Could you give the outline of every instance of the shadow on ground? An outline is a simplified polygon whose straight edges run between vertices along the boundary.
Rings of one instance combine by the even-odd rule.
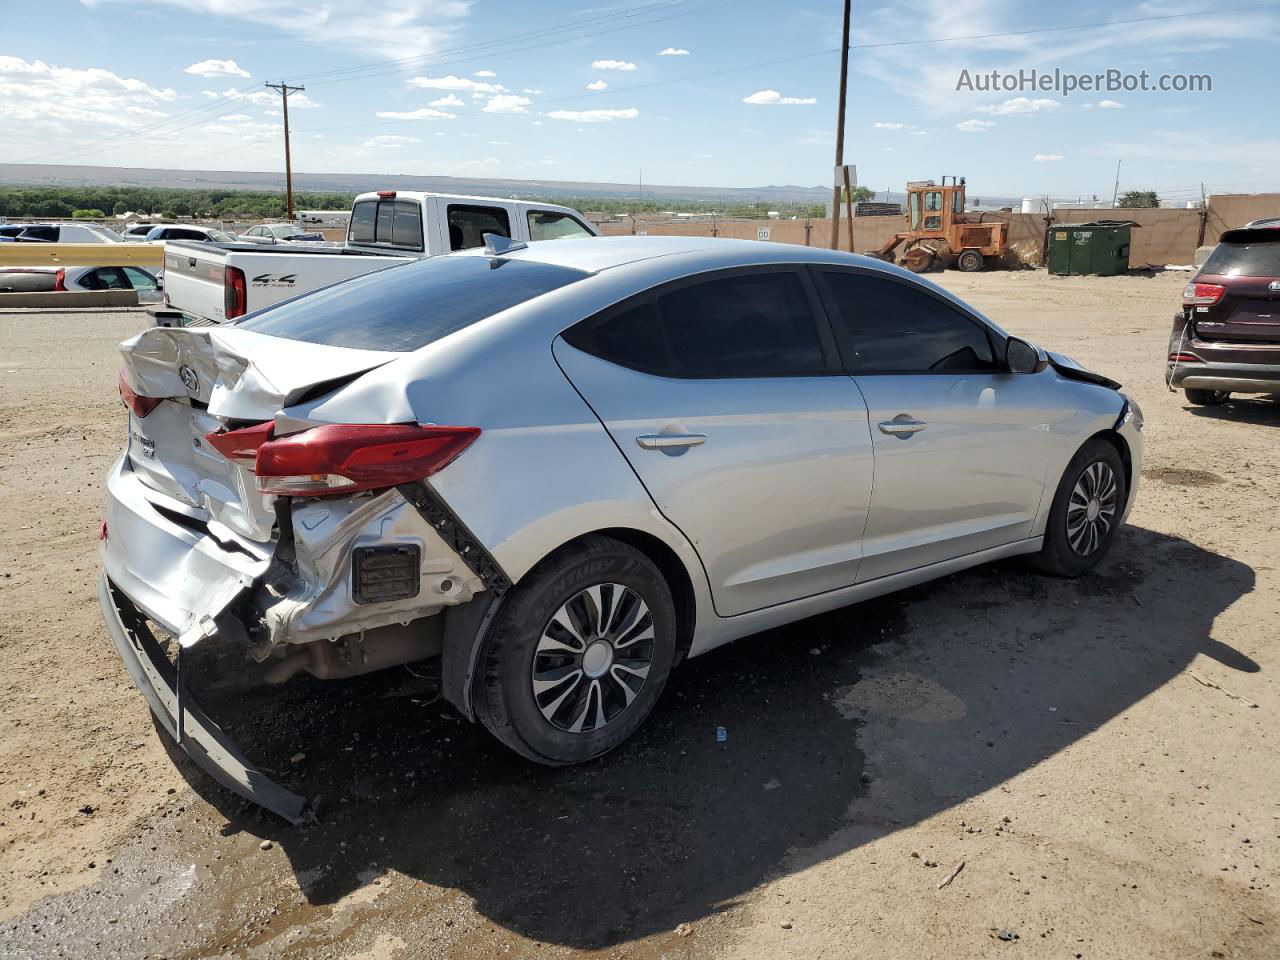
[[[480,727],[462,722],[434,695],[432,682],[400,669],[347,684],[296,683],[283,692],[204,698],[214,716],[239,717],[232,731],[249,753],[296,787],[319,797],[319,824],[297,830],[247,807],[184,762],[194,786],[229,818],[227,831],[249,828],[283,846],[310,904],[329,904],[369,882],[371,871],[393,871],[465,892],[491,922],[534,940],[585,948],[612,946],[715,913],[770,877],[789,850],[814,846],[840,829],[851,801],[866,794],[864,759],[857,746],[857,682],[862,670],[892,671],[900,659],[963,703],[961,714],[940,725],[898,723],[894,750],[913,775],[886,777],[882,811],[885,824],[908,824],[1012,777],[1084,736],[1169,680],[1201,652],[1236,670],[1257,670],[1251,660],[1209,636],[1216,616],[1254,587],[1252,569],[1178,539],[1128,527],[1101,571],[1076,581],[1045,578],[1014,561],[980,569],[753,637],[689,662],[676,672],[655,714],[634,740],[613,754],[583,767],[555,770],[534,767],[506,751]],[[727,743],[716,743],[716,727],[727,729]]]
[[[1262,397],[1243,398],[1234,396],[1224,403],[1216,406],[1196,406],[1188,404],[1186,409],[1198,417],[1265,426],[1280,426],[1280,394]]]

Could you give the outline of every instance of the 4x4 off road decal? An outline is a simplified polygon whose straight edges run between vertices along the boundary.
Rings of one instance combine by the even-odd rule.
[[[261,274],[252,278],[252,285],[256,287],[294,287],[296,280],[296,274],[283,275]]]

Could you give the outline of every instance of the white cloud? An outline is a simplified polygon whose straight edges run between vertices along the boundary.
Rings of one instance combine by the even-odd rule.
[[[550,112],[546,115],[553,119],[586,123],[605,122],[621,119],[633,119],[639,116],[639,111],[635,108],[627,108],[623,109],[601,109],[578,111],[559,110]]]
[[[522,91],[523,94],[534,96],[541,95],[545,92],[541,89],[529,88],[525,87]]]
[[[509,146],[512,144],[508,141],[492,140],[488,141],[489,145],[502,146]]]
[[[909,125],[898,122],[885,122],[879,121],[872,124],[874,129],[899,130],[908,129]]]
[[[974,133],[981,133],[994,126],[996,122],[976,119],[970,119],[956,124],[956,129],[963,132]]]
[[[755,105],[812,105],[817,103],[816,98],[784,96],[776,90],[766,89],[751,94],[743,98],[744,103]]]
[[[494,113],[526,113],[528,105],[532,102],[529,98],[517,95],[506,94],[492,97],[483,108],[483,112]]]
[[[631,62],[608,59],[594,60],[591,65],[592,69],[600,70],[621,71],[626,72],[638,70],[637,64]]]
[[[452,93],[445,96],[431,101],[430,106],[438,108],[456,108],[465,106],[465,102]]]
[[[1033,156],[1033,162],[1056,162],[1064,159],[1063,155],[1057,154],[1042,154],[1038,153]]]
[[[1102,109],[1126,109],[1123,103],[1110,99],[1104,99],[1098,102],[1097,106]]]
[[[482,78],[492,78],[498,76],[493,70],[482,69],[474,72],[474,76]]]
[[[376,116],[384,119],[407,120],[442,119],[455,119],[455,114],[429,107],[423,107],[410,111],[377,111]]]
[[[397,149],[406,145],[420,143],[420,139],[411,136],[393,135],[378,135],[364,142],[361,147],[370,148],[390,148]]]
[[[206,29],[224,29],[204,22],[216,17],[245,21],[265,26],[310,43],[356,47],[367,58],[370,53],[391,58],[422,55],[434,51],[457,30],[471,7],[469,0],[364,0],[359,4],[344,0],[308,0],[305,12],[277,0],[151,0],[155,4],[165,4],[187,12]],[[136,0],[82,0],[87,6],[132,3]]]
[[[658,56],[688,56],[691,52],[684,48],[667,47],[660,51],[659,50]]]
[[[1026,97],[1015,97],[994,105],[984,105],[974,107],[975,112],[997,115],[1003,115],[1024,114],[1055,109],[1061,106],[1059,101],[1048,98],[1031,99]]]
[[[193,75],[206,78],[222,77],[223,76],[230,77],[249,78],[251,74],[237,64],[235,60],[206,59],[188,66],[184,72]]]
[[[593,91],[599,91],[604,90],[608,87],[608,83],[603,80],[597,80],[587,85],[586,89]]]
[[[275,91],[261,90],[247,92],[230,88],[220,93],[208,90],[202,91],[202,95],[210,99],[221,98],[236,101],[241,101],[261,106],[280,104],[281,98]],[[309,98],[305,92],[289,94],[289,108],[304,109],[315,108],[321,105]]]
[[[144,120],[166,116],[158,107],[179,98],[175,90],[152,86],[139,79],[123,77],[101,68],[80,69],[53,65],[40,60],[28,61],[14,56],[0,56],[0,119],[51,127],[67,133],[67,123],[92,124],[97,139],[103,125],[122,129],[139,126]]]
[[[469,78],[455,76],[451,74],[444,77],[435,78],[420,76],[413,77],[408,80],[408,85],[420,88],[456,91],[470,91],[485,94],[494,94],[506,92],[506,88],[500,84],[474,80]]]

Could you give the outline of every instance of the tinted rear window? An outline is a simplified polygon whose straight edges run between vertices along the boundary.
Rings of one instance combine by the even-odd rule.
[[[1250,243],[1220,243],[1212,252],[1201,269],[1201,273],[1226,276],[1273,277],[1280,276],[1280,236],[1276,239]]]
[[[420,206],[416,201],[371,200],[359,202],[354,206],[348,234],[349,241],[354,244],[383,246],[420,251],[424,250],[422,218]],[[306,232],[291,226],[288,236],[302,235]]]
[[[486,257],[466,256],[427,259],[377,272],[293,299],[246,318],[238,326],[261,334],[340,347],[386,351],[412,351],[488,317],[588,276],[583,271],[522,260],[496,261]]]

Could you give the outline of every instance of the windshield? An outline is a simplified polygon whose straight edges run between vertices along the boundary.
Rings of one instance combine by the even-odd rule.
[[[1250,243],[1220,243],[1212,252],[1201,269],[1200,273],[1224,276],[1267,277],[1280,277],[1280,238]]]
[[[479,256],[443,256],[389,268],[286,301],[242,320],[238,326],[261,334],[333,346],[380,351],[412,351],[488,317],[588,276],[584,271],[529,261],[493,259]]]

